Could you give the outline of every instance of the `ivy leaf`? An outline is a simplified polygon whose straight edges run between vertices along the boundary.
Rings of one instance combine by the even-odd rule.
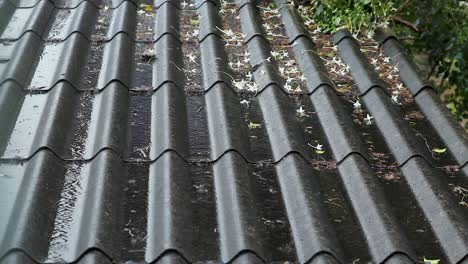
[[[425,264],[438,264],[440,261],[440,259],[434,259],[430,260],[432,259],[426,259],[424,256],[423,260]]]
[[[446,152],[447,150],[447,148],[436,148],[432,149],[432,151],[438,154],[441,154]]]

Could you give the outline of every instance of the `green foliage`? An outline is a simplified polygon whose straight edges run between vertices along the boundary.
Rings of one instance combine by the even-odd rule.
[[[429,0],[324,0],[311,0],[303,2],[308,10],[306,19],[313,20],[324,32],[333,32],[341,28],[348,28],[354,35],[365,34],[373,31],[380,26],[392,26],[406,41],[405,45],[414,55],[429,54],[430,71],[427,77],[437,81],[448,107],[460,119],[468,119],[468,20],[467,15],[468,1],[450,0],[437,1]]]
[[[396,28],[401,35],[405,35],[415,39],[406,43],[415,54],[420,53],[429,54],[429,62],[431,69],[427,77],[431,78],[438,81],[438,86],[442,91],[448,106],[451,111],[461,119],[468,119],[468,47],[468,6],[467,2],[455,0],[445,0],[443,1],[414,1],[401,11],[401,16],[412,22],[419,32],[416,32],[400,25]]]
[[[361,33],[363,31],[372,31],[378,26],[387,24],[393,12],[395,12],[395,1],[355,0],[311,0],[309,6],[312,10],[313,17],[310,19],[314,19],[321,29],[327,32],[332,32],[345,27],[355,34]]]

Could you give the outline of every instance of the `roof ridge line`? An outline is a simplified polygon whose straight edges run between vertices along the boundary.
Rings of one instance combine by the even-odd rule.
[[[227,149],[217,157],[211,160],[192,160],[182,156],[177,150],[171,149],[167,149],[162,152],[154,159],[142,160],[132,160],[123,158],[121,154],[120,154],[112,148],[108,147],[99,149],[92,157],[85,159],[65,159],[58,154],[52,149],[46,146],[43,146],[39,148],[32,154],[26,158],[19,159],[17,158],[0,158],[0,164],[17,163],[17,162],[22,163],[30,161],[37,155],[44,152],[49,153],[59,160],[64,163],[90,163],[103,153],[110,153],[117,157],[122,163],[131,164],[147,164],[151,165],[155,163],[166,154],[171,153],[176,155],[187,164],[214,164],[228,155],[232,153],[238,155],[246,164],[255,165],[265,165],[267,164],[277,166],[285,159],[290,156],[296,156],[300,158],[308,164],[310,164],[310,160],[304,157],[304,155],[297,151],[293,150],[289,151],[276,161],[249,161],[244,154],[235,149]],[[372,169],[372,163],[360,152],[353,151],[349,153],[343,158],[336,162],[337,166],[338,167],[348,159],[353,156],[361,156]],[[407,159],[404,163],[398,166],[400,168],[404,167],[409,161],[416,158],[420,158],[426,162],[432,169],[437,169],[439,168],[430,163],[422,155],[413,155]],[[460,167],[461,168],[468,165],[468,161],[466,164]]]

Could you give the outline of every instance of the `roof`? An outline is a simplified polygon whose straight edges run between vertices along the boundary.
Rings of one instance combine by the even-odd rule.
[[[441,259],[443,263],[468,263],[468,137],[438,98],[436,90],[420,76],[395,35],[381,30],[374,36],[356,38],[344,29],[331,36],[320,31],[307,16],[307,10],[277,0],[276,7],[267,3],[242,0],[237,2],[156,0],[152,2],[84,0],[0,0],[0,253],[1,263],[71,262],[78,263],[182,263],[190,262],[233,263],[307,262],[312,263],[413,263],[428,259]]]

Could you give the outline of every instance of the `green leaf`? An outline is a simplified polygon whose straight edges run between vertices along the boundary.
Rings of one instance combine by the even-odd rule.
[[[190,23],[191,23],[192,26],[199,26],[199,20],[197,19],[191,19]]]
[[[440,261],[440,259],[426,259],[424,256],[423,260],[425,264],[438,264]]]
[[[153,11],[153,7],[151,5],[143,4],[141,6],[144,10],[149,12],[152,11]]]
[[[447,148],[435,148],[431,150],[434,152],[440,154],[445,153],[447,150]]]
[[[248,127],[250,129],[254,129],[261,128],[262,126],[261,124],[257,123],[249,122]]]

